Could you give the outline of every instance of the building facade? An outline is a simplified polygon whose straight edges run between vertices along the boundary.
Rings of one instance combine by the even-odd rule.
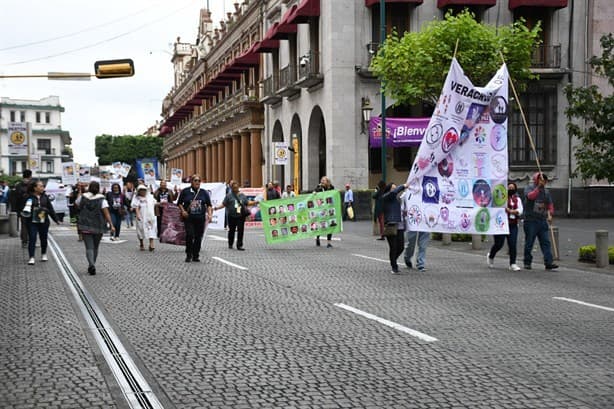
[[[365,102],[370,102],[373,116],[380,116],[380,83],[369,70],[369,64],[380,43],[380,0],[244,0],[218,29],[212,30],[202,15],[200,45],[175,44],[186,48],[185,56],[176,48],[175,58],[183,58],[182,72],[186,77],[167,97],[165,113],[175,112],[162,129],[169,133],[165,146],[172,164],[207,174],[207,180],[244,179],[243,160],[249,158],[252,171],[261,171],[260,179],[252,177],[251,184],[264,180],[278,180],[283,184],[298,184],[300,190],[313,190],[322,175],[328,175],[338,187],[349,182],[357,189],[373,187],[382,176],[381,148],[371,147],[362,121]],[[602,34],[611,32],[614,24],[614,3],[605,0],[386,0],[387,32],[419,31],[425,23],[443,18],[447,11],[457,12],[467,7],[484,23],[505,25],[523,17],[530,27],[541,21],[543,41],[533,55],[532,69],[540,78],[531,82],[520,98],[543,170],[549,175],[558,199],[570,208],[574,188],[583,187],[585,182],[571,177],[574,167],[573,142],[567,135],[565,110],[567,103],[563,90],[566,85],[582,86],[597,83],[607,88],[606,82],[593,76],[586,61],[593,55],[600,55],[599,39]],[[522,186],[538,168],[519,110],[513,110],[509,128],[510,177]],[[417,148],[409,146],[388,150],[385,162],[387,179],[400,183],[406,179]],[[241,98],[257,102],[250,106],[253,122],[238,126],[238,118],[226,115],[237,89]],[[394,101],[387,101],[386,117],[429,116],[428,107],[393,107]],[[295,147],[287,166],[274,165],[273,159],[275,142],[283,142]],[[182,96],[182,83],[197,83]],[[250,153],[243,153],[242,141],[249,141]],[[243,65],[240,60],[248,61],[254,65]]]
[[[59,96],[50,96],[39,100],[31,100],[13,99],[6,97],[0,98],[0,168],[3,173],[10,175],[20,175],[24,169],[29,168],[27,155],[9,155],[9,146],[8,124],[12,122],[31,123],[32,137],[29,146],[30,155],[40,155],[39,170],[34,172],[34,176],[46,179],[51,178],[61,178],[62,170],[61,164],[63,160],[69,160],[69,151],[66,150],[66,146],[71,144],[71,138],[69,132],[62,129],[61,122],[61,114],[65,110],[60,104]]]

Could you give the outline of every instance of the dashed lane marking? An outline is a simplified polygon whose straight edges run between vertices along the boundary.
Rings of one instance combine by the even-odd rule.
[[[594,304],[588,303],[578,300],[562,297],[553,297],[553,299],[570,302],[590,307],[601,309],[608,311],[614,312],[614,308],[602,306]]]
[[[371,257],[359,254],[351,254],[354,256],[363,258],[371,260],[373,260],[381,262],[389,263],[389,260],[386,260],[378,258]]]
[[[439,340],[431,336],[396,323],[382,318],[366,312],[344,304],[340,303],[333,304],[338,307],[354,313],[364,317],[375,321],[392,328],[408,334],[415,337],[427,342],[434,342]]]
[[[239,265],[215,256],[211,258],[214,259],[218,261],[233,267],[237,268],[241,270],[248,270],[248,268]]]

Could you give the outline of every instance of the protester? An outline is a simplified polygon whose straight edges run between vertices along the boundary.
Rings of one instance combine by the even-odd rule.
[[[117,183],[113,183],[111,187],[111,191],[106,194],[106,199],[109,206],[109,212],[111,216],[112,222],[114,229],[111,233],[111,241],[118,241],[121,229],[122,220],[123,216],[127,213],[125,209],[125,200],[124,195],[121,191],[120,185]]]
[[[144,185],[138,185],[136,195],[133,199],[132,206],[135,210],[136,214],[136,227],[137,237],[139,240],[139,249],[144,252],[144,240],[149,239],[149,250],[150,252],[154,251],[154,239],[157,238],[157,223],[155,215],[155,201],[148,188]]]
[[[331,182],[329,178],[326,176],[322,176],[319,184],[314,191],[314,193],[326,191],[335,189]],[[332,240],[332,233],[328,233],[330,234],[327,234],[327,248],[331,248],[333,247],[331,242]],[[316,236],[316,246],[320,246],[321,245],[320,240],[320,235]]]
[[[382,179],[378,183],[372,196],[375,202],[374,205],[374,221],[378,223],[380,237],[376,240],[385,240],[384,233],[384,219],[383,206],[381,198],[383,194],[386,184]]]
[[[164,211],[169,202],[173,202],[177,199],[175,193],[167,188],[167,183],[165,180],[161,180],[159,188],[155,192],[153,196],[156,202],[155,210],[157,222],[157,235],[159,239],[161,232],[162,219]]]
[[[32,171],[29,169],[25,169],[22,173],[22,180],[16,184],[10,194],[9,193],[11,211],[17,212],[19,214],[20,224],[20,236],[22,244],[22,248],[28,248],[28,237],[29,233],[26,224],[26,219],[21,214],[28,196],[28,188],[32,180]]]
[[[426,250],[430,241],[430,232],[422,232],[410,230],[410,225],[406,222],[406,239],[404,259],[406,266],[411,270],[413,267],[411,260],[414,255],[417,244],[418,250],[416,258],[416,267],[418,271],[422,272],[426,271],[425,263],[426,259]],[[408,209],[407,208],[407,202],[404,197],[410,193],[407,190],[401,197],[402,200],[401,205],[402,212],[404,216],[407,216]]]
[[[4,203],[7,204],[8,202],[9,194],[10,190],[8,185],[6,181],[4,180],[0,180],[0,204]]]
[[[343,220],[349,220],[356,221],[354,213],[351,217],[348,213],[348,209],[353,207],[354,198],[353,197],[353,192],[349,183],[345,185],[345,189],[343,207]],[[353,214],[353,208],[351,211],[352,212]]]
[[[91,276],[96,274],[96,262],[100,243],[103,235],[107,229],[107,223],[110,227],[112,233],[115,228],[109,210],[109,205],[103,194],[100,193],[100,186],[98,182],[92,181],[89,185],[87,192],[81,191],[74,204],[79,208],[78,227],[81,232],[85,246],[86,256],[88,263],[88,272]]]
[[[543,173],[538,172],[533,175],[532,183],[527,186],[524,191],[525,201],[523,206],[524,210],[524,230],[525,234],[524,265],[524,269],[531,269],[532,259],[532,250],[536,237],[539,241],[543,257],[546,270],[550,270],[557,269],[559,265],[553,264],[553,258],[551,248],[549,225],[552,221],[554,210],[553,202],[550,194],[546,187],[548,179]]]
[[[27,192],[28,192],[21,214],[28,232],[28,249],[29,257],[28,265],[35,265],[35,254],[37,234],[40,239],[41,255],[41,262],[49,261],[46,253],[48,245],[49,216],[57,223],[55,224],[60,224],[49,197],[44,193],[45,187],[42,181],[33,181],[28,186]]]
[[[394,183],[390,183],[385,187],[381,198],[385,224],[385,234],[389,247],[389,257],[392,274],[399,274],[399,269],[397,259],[402,254],[404,247],[405,220],[401,210],[401,204],[398,195],[408,186],[404,184],[398,186]]]
[[[200,262],[199,255],[206,221],[212,219],[212,206],[210,197],[208,192],[200,188],[201,178],[196,174],[191,177],[191,186],[182,190],[177,203],[184,221],[186,234],[186,257],[185,262]]]
[[[220,205],[214,208],[215,211],[225,207],[228,220],[228,245],[229,249],[232,249],[235,237],[235,230],[237,233],[237,250],[241,251],[245,250],[243,246],[244,228],[245,220],[249,213],[247,206],[258,204],[257,202],[248,200],[246,196],[239,192],[239,183],[232,181],[230,194],[229,192]]]
[[[281,198],[281,196],[279,192],[276,188],[274,184],[274,182],[267,182],[266,200],[272,200]]]
[[[509,234],[507,235],[494,235],[494,243],[487,255],[487,263],[489,268],[494,268],[494,260],[496,253],[503,247],[506,237],[507,239],[510,263],[509,264],[509,269],[513,271],[519,271],[520,267],[516,264],[517,250],[518,221],[523,212],[523,206],[521,201],[517,194],[517,185],[511,181],[508,185],[508,197],[506,209],[506,212],[508,216]]]
[[[129,228],[134,226],[133,219],[133,210],[131,205],[134,197],[134,184],[131,182],[127,182],[124,186],[124,196],[126,208],[125,221],[126,219],[126,227]]]
[[[288,185],[287,184],[286,189],[282,194],[282,198],[296,197],[295,196],[295,194],[294,189],[292,185]]]

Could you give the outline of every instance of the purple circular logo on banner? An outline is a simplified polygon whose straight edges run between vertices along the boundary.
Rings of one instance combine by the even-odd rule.
[[[491,131],[490,136],[490,143],[492,147],[495,151],[501,151],[505,149],[507,145],[507,141],[506,128],[501,125],[494,125]]]

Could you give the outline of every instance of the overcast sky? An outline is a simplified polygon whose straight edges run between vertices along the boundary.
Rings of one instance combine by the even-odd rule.
[[[161,103],[173,84],[173,70],[170,62],[172,46],[178,36],[182,42],[195,43],[200,9],[206,7],[207,0],[113,0],[97,1],[69,0],[0,0],[1,19],[0,30],[0,75],[43,74],[50,72],[93,72],[95,60],[131,58],[135,61],[135,77],[103,80],[94,78],[90,81],[50,81],[46,79],[0,79],[0,97],[37,100],[52,95],[58,96],[65,111],[62,115],[62,128],[70,132],[75,162],[91,165],[95,164],[94,144],[95,136],[102,134],[122,135],[127,134],[140,134],[160,119]],[[218,26],[224,12],[234,10],[234,0],[210,0],[214,24]]]

